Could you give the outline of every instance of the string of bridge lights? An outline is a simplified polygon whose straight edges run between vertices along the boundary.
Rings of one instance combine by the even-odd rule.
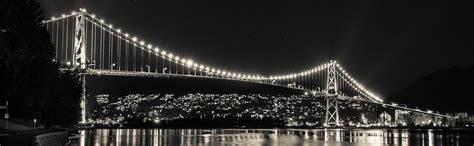
[[[331,65],[336,65],[336,66],[348,80],[349,85],[361,94],[373,99],[379,102],[383,102],[380,97],[376,95],[371,91],[367,89],[353,78],[335,61],[331,61],[310,69],[301,72],[288,74],[284,75],[279,75],[266,77],[261,75],[257,75],[249,74],[245,73],[233,72],[211,67],[212,66],[201,64],[196,62],[191,59],[187,59],[174,54],[151,44],[147,44],[144,40],[139,41],[137,37],[125,32],[119,28],[114,28],[114,25],[105,23],[105,20],[97,18],[95,14],[89,14],[85,8],[80,8],[79,12],[73,11],[69,14],[63,14],[57,18],[53,16],[50,20],[43,21],[43,23],[47,23],[63,19],[81,14],[84,14],[84,16],[88,16],[97,22],[101,23],[101,28],[106,31],[131,44],[141,49],[150,53],[161,57],[175,63],[191,68],[208,73],[214,74],[218,76],[240,79],[253,80],[257,81],[264,80],[280,80],[293,79],[301,76],[305,76],[322,71],[326,69]],[[97,25],[96,23],[91,21],[93,24]],[[89,18],[83,17],[87,20]],[[109,27],[106,30],[105,27]]]
[[[351,77],[351,75],[346,72],[342,66],[335,61],[331,61],[332,64],[333,62],[336,66],[338,70],[339,69],[346,78],[350,81],[349,84],[352,87],[358,92],[363,95],[365,95],[365,96],[373,99],[379,102],[383,102],[383,101],[380,97],[376,95],[371,91],[367,89],[361,84],[358,81]]]
[[[323,64],[318,66],[311,69],[307,70],[297,73],[293,73],[284,75],[279,75],[267,77],[271,80],[283,80],[296,78],[300,76],[306,76],[311,74],[316,73],[325,69],[329,66],[329,63],[325,63]]]
[[[355,86],[357,85],[355,85],[349,81],[347,77],[344,77],[341,73],[337,72],[336,71],[337,75],[338,75],[351,87],[361,95],[368,98],[369,100],[379,102],[383,102],[382,100],[374,98],[370,96],[358,88]]]
[[[371,91],[367,89],[361,84],[358,82],[347,73],[342,66],[335,61],[331,60],[330,62],[326,63],[323,64],[308,70],[297,73],[293,73],[284,75],[270,76],[269,79],[272,80],[282,80],[293,79],[301,76],[305,76],[322,71],[326,69],[331,65],[336,65],[337,69],[339,69],[342,73],[348,80],[343,79],[353,88],[360,94],[362,95],[378,102],[383,102],[383,101],[380,97],[376,95]]]
[[[49,23],[50,22],[59,20],[68,18],[69,17],[77,15],[77,12],[73,11],[73,12],[70,13],[72,14],[62,14],[61,17],[55,18],[57,17],[52,16],[50,20],[44,20],[41,22],[45,23]]]
[[[259,75],[254,75],[245,73],[233,72],[220,69],[214,68],[208,65],[200,64],[190,59],[183,58],[168,51],[161,49],[157,46],[153,46],[152,44],[148,44],[143,40],[139,41],[137,37],[133,36],[128,33],[122,31],[121,29],[112,27],[115,25],[105,23],[105,20],[97,18],[95,14],[89,14],[85,8],[80,8],[79,11],[81,12],[72,11],[71,14],[66,15],[66,14],[61,15],[61,17],[57,18],[53,16],[50,20],[43,21],[43,23],[47,23],[58,20],[68,18],[68,17],[77,15],[81,13],[90,17],[94,20],[109,28],[104,30],[115,35],[129,43],[131,39],[132,43],[131,44],[143,50],[173,62],[189,68],[198,69],[199,71],[203,71],[207,73],[214,74],[219,76],[226,77],[241,79],[252,80],[264,80],[269,78]],[[124,36],[126,38],[121,38],[120,36]]]

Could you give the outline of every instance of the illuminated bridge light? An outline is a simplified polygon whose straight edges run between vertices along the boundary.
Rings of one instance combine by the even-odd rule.
[[[312,91],[317,89],[307,87],[304,82],[308,82],[308,80],[312,80],[313,77],[319,77],[320,74],[312,74],[321,71],[325,74],[325,69],[334,67],[335,65],[338,76],[343,83],[337,83],[340,84],[345,84],[349,87],[351,91],[356,91],[355,94],[360,95],[364,95],[364,99],[368,99],[374,101],[383,101],[377,94],[363,86],[346,71],[341,64],[340,64],[335,60],[331,60],[322,64],[294,72],[290,72],[286,74],[276,74],[269,76],[263,76],[251,73],[236,71],[231,72],[225,71],[220,67],[211,68],[209,64],[200,64],[190,59],[177,57],[181,54],[172,54],[171,48],[168,53],[164,50],[162,50],[157,47],[153,47],[152,43],[146,45],[144,39],[137,44],[140,44],[139,49],[150,52],[150,54],[155,55],[157,60],[161,57],[160,59],[166,59],[170,61],[170,63],[167,69],[170,70],[175,68],[171,63],[175,63],[176,67],[177,68],[186,66],[195,69],[201,69],[198,71],[207,71],[199,73],[213,73],[211,74],[206,74],[211,76],[220,75],[223,77],[227,76],[242,79],[259,80],[263,79],[278,80],[283,80],[283,82],[272,82],[272,84],[281,85],[283,84],[294,83],[298,86],[303,86],[306,91]],[[132,40],[134,46],[138,40],[136,36],[129,38],[130,35],[118,28],[113,30],[113,25],[111,24],[106,25],[103,19],[96,18],[94,14],[85,13],[85,9],[80,9],[82,13],[77,13],[78,14],[82,14],[91,16],[85,18],[95,25],[96,22],[100,22],[100,27],[109,27],[108,33],[118,32],[119,34],[124,33],[123,35],[128,39],[124,41],[128,42]],[[69,17],[70,15],[62,14],[61,18]],[[141,63],[147,66],[154,64]],[[52,20],[56,20],[58,19],[52,16]],[[77,15],[73,11],[71,15]],[[120,68],[120,62],[116,65]],[[72,62],[73,66],[77,62]],[[184,65],[179,67],[178,65]],[[194,70],[194,71],[196,75],[196,70]]]

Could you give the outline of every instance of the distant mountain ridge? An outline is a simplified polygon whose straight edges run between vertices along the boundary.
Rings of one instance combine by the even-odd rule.
[[[422,109],[428,109],[442,112],[440,113],[451,112],[469,112],[474,113],[474,66],[466,67],[458,66],[454,66],[449,68],[439,70],[420,78],[407,88],[398,94],[390,98],[394,102],[406,104],[411,107],[418,107]]]

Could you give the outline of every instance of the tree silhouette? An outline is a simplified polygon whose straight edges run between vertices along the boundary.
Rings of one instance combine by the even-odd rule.
[[[42,23],[43,19],[43,11],[39,2],[35,0],[0,0],[0,100],[2,104],[7,100],[10,104],[10,112],[12,118],[24,118],[29,119],[36,118],[48,125],[54,124],[71,125],[76,118],[79,110],[78,103],[80,95],[80,81],[76,73],[67,71],[65,72],[59,72],[59,65],[54,61],[55,49],[50,40],[50,35]]]

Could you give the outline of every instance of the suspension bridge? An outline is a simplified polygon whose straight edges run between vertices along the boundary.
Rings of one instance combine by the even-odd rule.
[[[126,32],[115,25],[111,24],[82,8],[76,11],[43,21],[44,25],[51,34],[51,39],[56,49],[56,54],[55,61],[62,65],[61,69],[78,69],[82,70],[82,74],[114,76],[151,77],[177,77],[208,78],[249,82],[274,86],[279,86],[299,90],[303,93],[326,98],[325,126],[340,126],[338,100],[353,100],[367,102],[391,108],[399,109],[416,113],[445,118],[454,118],[450,116],[433,112],[410,108],[396,104],[387,104],[378,96],[355,79],[337,62],[332,60],[321,65],[287,74],[262,75],[242,72],[234,70],[227,70],[223,68],[214,66],[181,56],[147,41],[138,39],[138,37]],[[83,88],[83,96],[81,100],[81,118],[82,122],[86,122],[86,96],[85,88]]]

